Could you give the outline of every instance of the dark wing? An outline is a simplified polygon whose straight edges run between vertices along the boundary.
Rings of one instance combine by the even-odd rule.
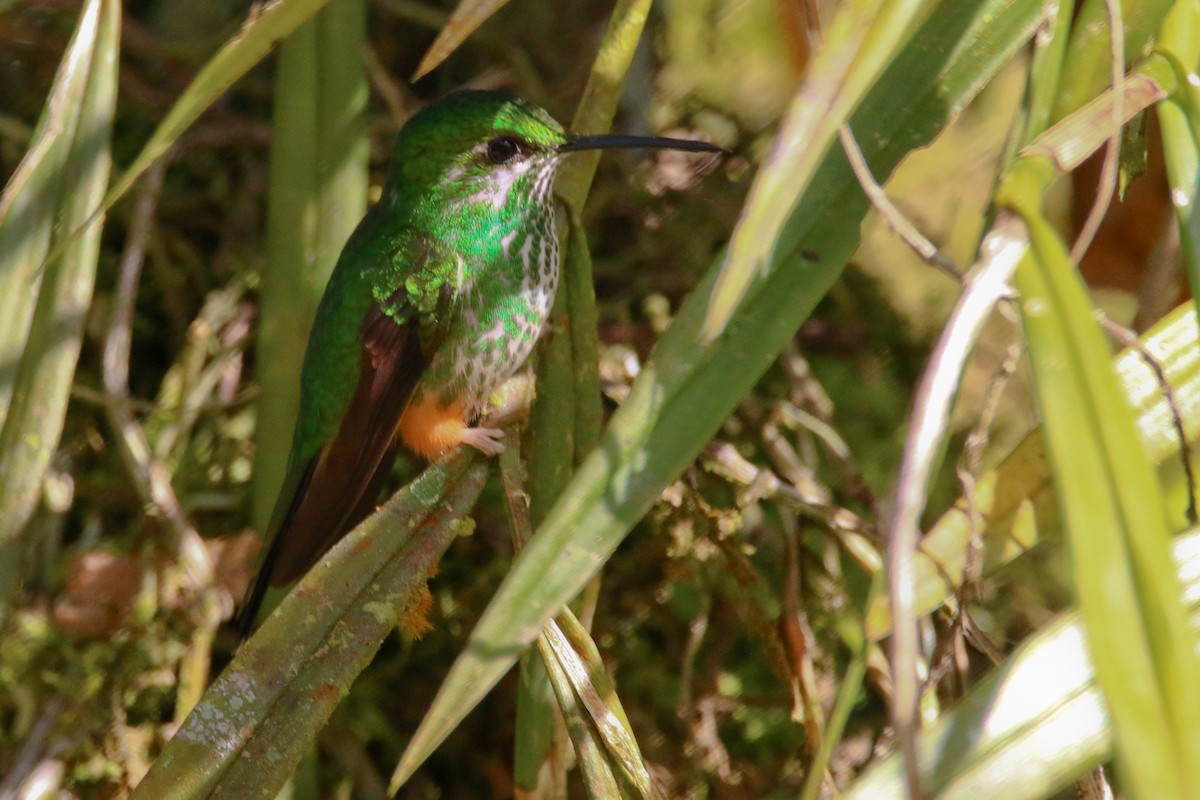
[[[239,626],[244,639],[252,628],[267,587],[286,584],[300,577],[337,541],[373,510],[378,493],[394,462],[393,443],[397,426],[415,385],[426,364],[418,334],[418,321],[411,316],[401,324],[374,304],[360,327],[362,350],[358,382],[335,435],[297,474],[295,489],[285,486],[280,498],[290,497],[289,505],[282,515],[254,586],[242,610]]]
[[[425,364],[413,321],[399,324],[375,305],[364,320],[360,332],[363,346],[358,383],[335,436],[319,453],[310,477],[280,525],[277,540],[286,536],[289,541],[270,568],[270,585],[283,585],[300,577],[346,532],[355,526],[372,507],[377,495],[367,496],[373,484],[376,491],[392,465],[390,455],[398,422]]]

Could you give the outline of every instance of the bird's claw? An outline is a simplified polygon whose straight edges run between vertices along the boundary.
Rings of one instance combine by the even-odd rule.
[[[462,443],[469,445],[489,457],[498,455],[506,449],[503,441],[504,431],[497,428],[471,427],[463,430],[461,437]]]

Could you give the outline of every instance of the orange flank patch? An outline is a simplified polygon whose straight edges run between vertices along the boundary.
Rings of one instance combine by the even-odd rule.
[[[408,448],[430,461],[462,443],[463,432],[467,429],[462,403],[456,402],[448,406],[439,405],[436,396],[414,397],[403,413],[398,426],[401,439]]]

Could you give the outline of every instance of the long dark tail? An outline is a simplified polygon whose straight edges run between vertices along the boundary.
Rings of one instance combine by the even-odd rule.
[[[273,583],[275,567],[285,542],[289,539],[288,532],[293,518],[301,503],[320,456],[314,456],[305,467],[288,498],[286,510],[281,515],[279,506],[290,487],[285,482],[268,530],[274,533],[266,554],[262,560],[251,588],[242,605],[237,618],[239,647],[252,633],[266,593]]]
[[[286,512],[277,526],[273,526],[276,531],[251,588],[237,619],[239,645],[247,639],[253,631],[265,596],[271,586],[288,582],[294,578],[289,576],[277,581],[276,566],[285,544],[290,538],[289,534],[295,517],[301,505],[319,457],[314,457],[300,480]],[[375,510],[378,497],[392,471],[397,452],[392,448],[384,454],[375,472],[355,506],[339,524],[335,525],[333,535],[325,537],[325,543],[313,556],[313,564],[334,544]]]
[[[237,617],[238,645],[240,646],[252,634],[265,595],[271,584],[270,577],[272,569],[282,542],[285,537],[276,535],[271,544]]]
[[[271,575],[281,547],[285,537],[277,533],[271,543],[266,556],[263,560],[249,592],[237,616],[238,643],[239,647],[253,632],[262,603],[271,584]]]

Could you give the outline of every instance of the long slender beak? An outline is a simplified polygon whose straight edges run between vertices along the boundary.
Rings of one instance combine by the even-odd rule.
[[[668,149],[691,152],[708,152],[728,154],[727,150],[711,143],[695,140],[676,139],[664,137],[649,137],[618,135],[577,136],[556,148],[560,153],[586,150],[639,148],[652,149]]]

